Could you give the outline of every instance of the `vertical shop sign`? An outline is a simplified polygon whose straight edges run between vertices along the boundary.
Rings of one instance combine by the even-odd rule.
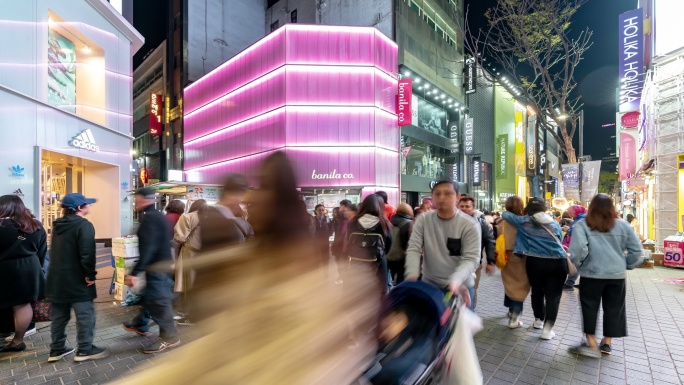
[[[412,125],[412,79],[410,78],[399,79],[398,88],[398,98],[397,107],[398,125],[401,126]]]
[[[153,93],[150,93],[150,115],[149,133],[151,136],[158,137],[161,135],[162,123],[162,95]]]
[[[619,169],[619,174],[620,182],[634,177],[634,175],[636,168],[636,141],[633,135],[626,130],[621,132],[620,133],[620,146]]]
[[[474,135],[473,120],[474,119],[470,118],[465,119],[464,140],[464,151],[465,155],[472,155],[474,152]]]
[[[507,166],[508,156],[507,152],[508,142],[508,134],[502,134],[497,137],[496,147],[497,151],[496,171],[496,177],[500,179],[506,179],[508,176],[508,170]]]
[[[536,172],[537,156],[536,149],[537,145],[536,140],[536,120],[535,116],[530,116],[528,119],[528,124],[526,130],[526,146],[527,168],[529,174],[534,175]]]
[[[477,156],[476,156],[472,158],[472,185],[475,186],[479,186],[481,185],[482,177],[482,166],[481,157]]]
[[[466,60],[465,64],[464,73],[464,86],[466,94],[471,94],[476,92],[477,83],[476,85],[477,78],[475,60],[472,58]]]
[[[641,98],[644,61],[644,33],[643,29],[644,21],[644,16],[643,7],[623,13],[619,17],[619,75],[621,82],[621,90],[619,106],[619,112],[638,111]]]
[[[147,184],[149,180],[149,176],[148,169],[146,168],[140,168],[139,171],[140,179],[143,185]]]

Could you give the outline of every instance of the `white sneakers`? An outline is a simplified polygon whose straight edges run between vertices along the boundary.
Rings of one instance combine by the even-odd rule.
[[[542,329],[544,325],[544,321],[540,319],[535,319],[533,326],[536,329]]]
[[[37,331],[35,327],[26,331],[24,337],[27,337],[36,334]],[[4,339],[5,342],[11,342],[14,338],[14,332]]]
[[[546,340],[550,340],[554,338],[555,336],[555,332],[551,329],[547,330],[545,329],[542,333],[540,337],[541,339]]]
[[[520,328],[524,326],[523,322],[516,319],[516,320],[511,319],[509,322],[508,326],[511,330],[512,329]]]

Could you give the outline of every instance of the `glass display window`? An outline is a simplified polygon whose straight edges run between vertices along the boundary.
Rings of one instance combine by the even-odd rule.
[[[411,175],[440,180],[446,178],[446,165],[447,157],[451,155],[448,150],[406,136],[402,136],[401,174],[406,175]]]

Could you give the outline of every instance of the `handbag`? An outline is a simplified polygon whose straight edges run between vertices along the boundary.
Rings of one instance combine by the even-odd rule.
[[[506,251],[506,241],[503,233],[497,238],[495,247],[496,253],[496,265],[499,269],[503,270],[507,265],[508,259],[508,255]]]
[[[51,321],[50,315],[52,307],[52,303],[46,299],[42,299],[37,301],[32,304],[33,310],[33,317],[32,322],[46,322]]]
[[[577,274],[577,268],[571,260],[570,258],[570,254],[566,252],[566,258],[568,273],[568,275],[572,276],[576,274]],[[551,232],[547,227],[542,225],[542,226],[555,240],[560,247],[564,250],[565,250],[565,248],[556,236],[556,235]]]

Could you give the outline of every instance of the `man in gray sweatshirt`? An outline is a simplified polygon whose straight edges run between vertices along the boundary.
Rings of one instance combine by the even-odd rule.
[[[405,276],[407,280],[415,280],[419,278],[446,291],[450,291],[463,297],[467,305],[471,307],[471,299],[474,294],[474,273],[479,265],[481,253],[481,230],[477,220],[456,209],[460,197],[458,184],[450,181],[440,181],[432,188],[432,200],[436,210],[420,215],[414,227],[407,251]],[[421,267],[421,257],[424,249],[424,256]]]

